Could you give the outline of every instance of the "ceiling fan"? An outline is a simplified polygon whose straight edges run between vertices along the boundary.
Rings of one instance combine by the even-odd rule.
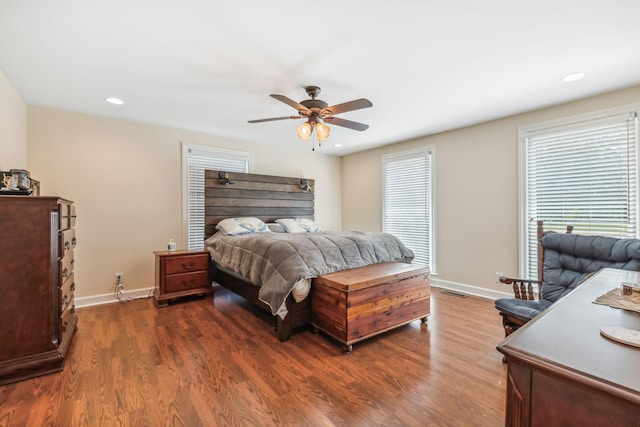
[[[271,94],[270,96],[294,108],[298,111],[298,115],[254,120],[249,120],[248,123],[257,123],[281,120],[306,118],[308,120],[297,129],[297,133],[300,138],[307,141],[310,139],[314,129],[319,142],[327,138],[330,132],[330,128],[324,124],[329,123],[335,125],[359,131],[363,131],[368,129],[368,125],[361,123],[336,117],[335,115],[360,109],[372,107],[372,103],[368,100],[363,98],[331,106],[326,102],[316,98],[319,94],[321,90],[319,86],[307,86],[305,89],[308,95],[311,99],[304,100],[299,103],[283,95]]]

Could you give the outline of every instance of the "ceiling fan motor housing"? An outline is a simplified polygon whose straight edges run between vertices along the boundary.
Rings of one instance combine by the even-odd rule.
[[[327,107],[328,103],[324,101],[316,99],[310,99],[308,100],[304,100],[299,103],[310,110],[321,110]]]

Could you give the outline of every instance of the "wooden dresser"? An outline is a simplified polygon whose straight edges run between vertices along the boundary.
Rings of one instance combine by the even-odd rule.
[[[212,283],[209,279],[209,252],[205,250],[178,250],[174,251],[155,251],[155,287],[153,295],[156,306],[161,307],[167,306],[169,301],[181,297],[193,295],[213,295]]]
[[[0,234],[0,284],[2,293],[3,307],[0,311],[0,385],[62,370],[69,347],[77,325],[74,302],[75,281],[74,283],[75,209],[73,202],[58,197],[4,196],[0,197],[0,215],[2,226]]]

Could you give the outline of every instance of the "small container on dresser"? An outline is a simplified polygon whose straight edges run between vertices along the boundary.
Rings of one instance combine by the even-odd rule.
[[[62,370],[78,322],[74,302],[74,250],[76,242],[75,231],[75,207],[71,201],[56,197],[41,197],[3,196],[0,200],[0,215],[3,227],[0,233],[1,255],[0,281],[4,306],[0,313],[0,385]]]
[[[213,288],[209,276],[209,252],[205,250],[173,250],[169,251],[155,251],[155,278],[154,303],[159,307],[167,306],[170,301],[177,298],[194,295],[213,295]]]

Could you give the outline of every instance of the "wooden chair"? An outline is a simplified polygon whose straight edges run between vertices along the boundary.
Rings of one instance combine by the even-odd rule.
[[[544,232],[542,221],[538,221],[538,280],[533,280],[504,277],[499,278],[501,282],[513,286],[514,298],[502,298],[495,301],[495,306],[502,317],[506,337],[541,313],[592,275],[603,268],[611,268],[635,271],[640,271],[640,240],[633,238],[620,238],[601,236],[572,234],[573,227],[568,225],[566,233]],[[533,284],[538,284],[538,293],[534,295]]]
[[[541,291],[544,280],[544,255],[545,253],[542,241],[543,236],[548,233],[555,233],[552,231],[543,231],[543,221],[537,221],[537,228],[538,278],[537,280],[500,276],[499,282],[509,285],[513,285],[514,299],[519,300],[536,301],[540,301]],[[523,312],[520,314],[514,312],[506,307],[507,305],[511,306],[509,299],[500,299],[496,301],[496,307],[500,313],[505,331],[505,337],[509,335],[527,322],[533,317],[529,313]],[[566,230],[566,234],[571,234],[573,230],[573,226],[568,225]],[[524,307],[531,306],[532,310],[539,309],[533,304],[526,304],[525,302]],[[534,295],[534,283],[537,288],[537,293]],[[538,304],[543,305],[547,305],[543,302]]]

